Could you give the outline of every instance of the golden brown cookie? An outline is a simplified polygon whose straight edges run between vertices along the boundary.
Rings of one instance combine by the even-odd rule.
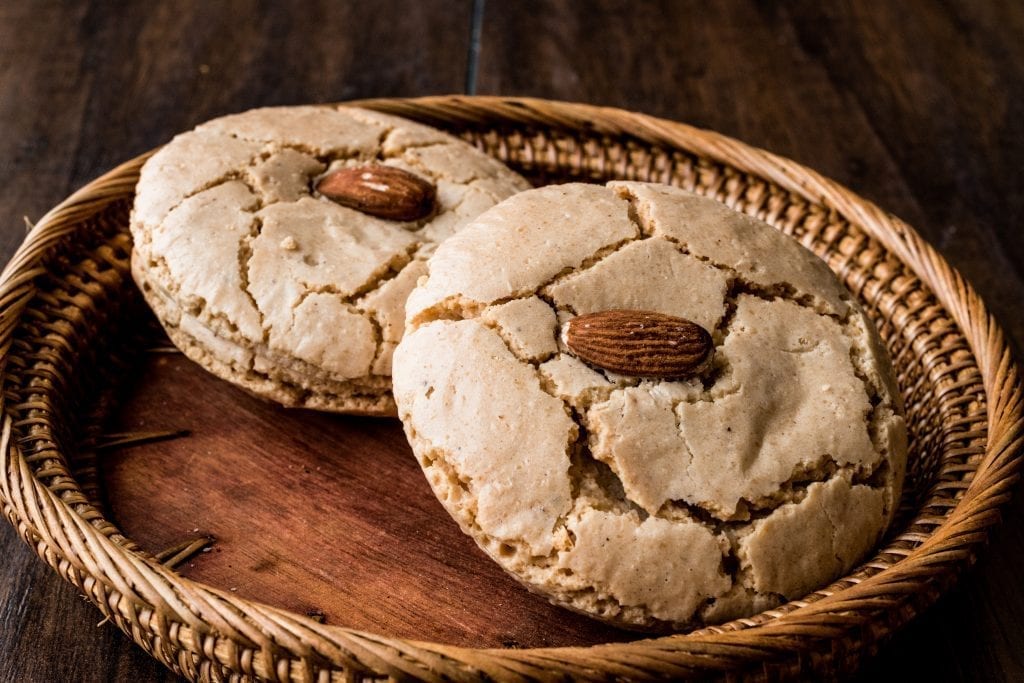
[[[616,182],[605,186],[572,184],[525,191],[489,210],[438,249],[407,305],[407,331],[394,359],[394,391],[407,435],[435,493],[458,523],[497,562],[531,589],[562,605],[612,622],[645,629],[678,629],[748,615],[810,592],[848,570],[874,546],[892,517],[900,494],[906,458],[905,427],[890,361],[866,315],[823,262],[786,235],[717,202],[662,185]],[[649,311],[691,321],[710,331],[715,356],[705,369],[694,354],[695,375],[678,380],[620,375],[575,354],[565,341],[568,323],[579,316],[609,310]],[[603,340],[621,338],[623,330],[590,331]],[[657,353],[673,353],[673,341],[665,338]]]
[[[306,106],[258,109],[209,121],[171,141],[143,166],[131,222],[134,278],[175,344],[206,369],[256,394],[287,405],[365,414],[394,414],[390,389],[391,354],[402,333],[405,301],[434,246],[485,209],[528,186],[522,178],[468,144],[424,125],[355,108]]]

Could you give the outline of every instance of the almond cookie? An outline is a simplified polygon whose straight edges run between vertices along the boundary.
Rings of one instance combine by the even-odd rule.
[[[403,333],[404,303],[435,245],[460,229],[467,220],[529,185],[505,166],[466,143],[434,129],[401,119],[351,107],[306,106],[258,109],[213,120],[173,139],[143,166],[131,219],[133,277],[174,343],[193,360],[215,374],[257,394],[287,405],[365,414],[394,414],[390,382],[392,351]]]
[[[438,249],[408,302],[406,335],[394,358],[394,395],[412,447],[439,500],[483,550],[527,587],[562,605],[629,628],[672,631],[752,614],[806,594],[847,571],[877,543],[897,507],[906,463],[906,427],[890,361],[868,318],[823,262],[783,233],[714,201],[663,185],[613,181],[606,186],[571,184],[526,191],[489,210]]]

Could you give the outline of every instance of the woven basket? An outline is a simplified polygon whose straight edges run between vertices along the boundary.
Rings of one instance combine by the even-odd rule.
[[[893,356],[907,408],[912,457],[901,511],[882,549],[852,574],[813,594],[757,616],[687,634],[586,648],[479,650],[398,639],[324,624],[185,579],[138,549],[100,510],[94,465],[75,448],[96,431],[92,414],[79,406],[96,404],[96,375],[118,371],[105,346],[113,336],[131,334],[137,299],[128,272],[127,216],[143,156],[126,163],[75,193],[41,219],[0,277],[0,351],[3,385],[0,497],[5,515],[32,549],[143,648],[178,673],[193,679],[256,678],[313,681],[417,677],[435,681],[716,677],[777,679],[849,671],[886,637],[935,600],[973,560],[1016,482],[1022,448],[1022,395],[1018,375],[1003,334],[971,287],[908,226],[842,187],[797,164],[713,133],[625,111],[528,99],[439,97],[411,100],[371,100],[359,105],[419,120],[461,135],[539,183],[622,178],[672,183],[721,200],[783,230],[825,259],[869,310]]]

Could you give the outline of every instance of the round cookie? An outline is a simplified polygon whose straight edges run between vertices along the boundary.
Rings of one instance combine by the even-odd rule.
[[[664,185],[613,181],[607,186],[572,184],[526,191],[489,210],[439,248],[407,303],[407,332],[394,357],[394,395],[412,447],[439,500],[482,549],[523,584],[558,604],[628,627],[668,631],[745,616],[804,595],[850,569],[878,540],[895,512],[905,471],[906,433],[890,361],[868,318],[823,262],[792,239],[715,201]],[[674,381],[618,375],[584,363],[566,345],[565,332],[574,317],[616,309],[655,312],[693,321],[712,333],[714,360],[698,376]]]
[[[482,211],[529,185],[499,162],[455,137],[410,121],[350,107],[306,106],[259,109],[215,119],[173,139],[143,165],[131,219],[133,277],[174,343],[190,358],[215,374],[255,393],[286,405],[365,414],[394,414],[390,382],[391,356],[403,330],[405,298],[425,269],[425,260],[436,245]],[[354,174],[362,195],[394,193],[396,174],[431,190],[421,198],[422,215],[374,210],[321,195],[322,180]],[[361,172],[388,166],[384,180]]]

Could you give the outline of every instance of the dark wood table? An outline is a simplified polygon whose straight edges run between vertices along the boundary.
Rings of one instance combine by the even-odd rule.
[[[253,3],[237,2],[75,2],[5,2],[0,6],[0,254],[5,262],[23,239],[25,227],[71,191],[113,166],[210,117],[256,106],[444,93],[529,95],[623,107],[707,127],[798,160],[846,184],[916,226],[977,287],[1020,350],[1024,337],[1024,6],[1019,2],[668,2],[581,2],[417,1]],[[978,563],[950,593],[863,666],[862,679],[1024,680],[1024,496],[1020,489]],[[29,551],[6,523],[0,528],[0,681],[174,680],[172,675],[110,625],[97,626],[100,614]]]

